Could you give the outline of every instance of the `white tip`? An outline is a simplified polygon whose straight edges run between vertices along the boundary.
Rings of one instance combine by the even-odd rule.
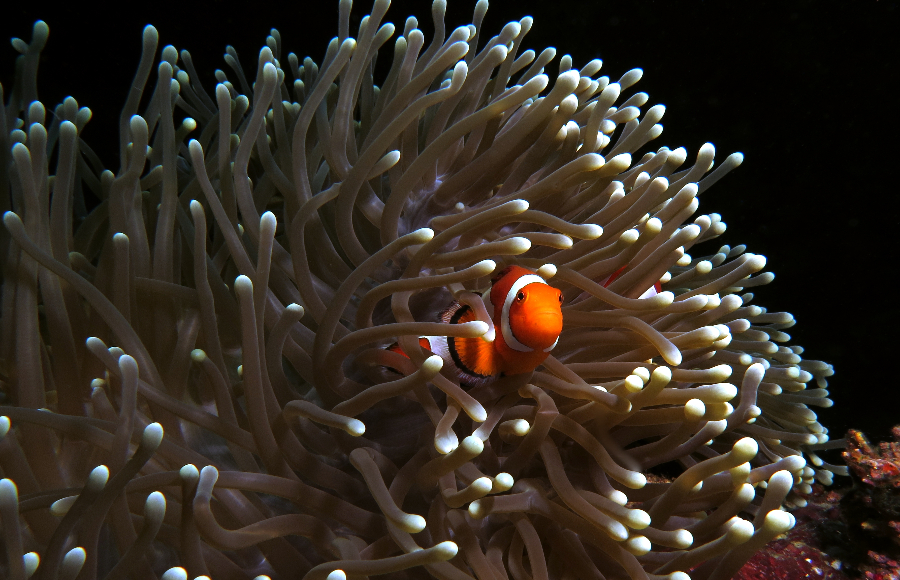
[[[163,438],[164,432],[162,426],[158,423],[152,423],[145,428],[142,435],[142,440],[141,444],[149,447],[155,449],[159,446]]]
[[[411,239],[412,243],[418,244],[422,244],[427,242],[434,238],[435,232],[430,228],[421,228],[409,234]]]
[[[196,466],[192,464],[185,464],[179,471],[179,475],[183,481],[195,481],[199,479],[200,473]]]
[[[506,243],[508,250],[511,255],[518,255],[528,251],[531,247],[531,241],[523,237],[515,237],[507,240]]]
[[[731,452],[737,458],[741,459],[741,463],[748,461],[756,456],[758,452],[758,443],[753,438],[745,437],[735,443]]]
[[[685,405],[684,409],[685,419],[689,421],[698,421],[703,417],[706,411],[705,403],[698,399],[690,399]]]
[[[277,219],[274,213],[270,211],[266,211],[260,218],[260,225],[261,229],[268,229],[275,230],[277,226]]]
[[[643,473],[637,472],[629,472],[622,482],[623,484],[632,489],[641,489],[646,485],[647,481],[646,477]]]
[[[787,512],[780,510],[773,510],[766,514],[764,522],[764,526],[767,530],[778,533],[782,533],[791,529],[795,522],[794,518]]]
[[[519,200],[514,200],[504,203],[501,207],[508,208],[511,212],[516,213],[521,213],[525,211],[529,208],[529,203],[525,200],[517,199]]]
[[[481,454],[484,449],[484,443],[478,436],[470,435],[465,438],[461,443],[461,447],[468,453],[476,456]]]
[[[88,480],[85,486],[88,491],[96,492],[102,489],[108,481],[109,477],[109,471],[106,465],[99,465],[92,470],[88,477]]]
[[[80,571],[86,559],[86,553],[83,547],[76,547],[65,554],[62,565],[67,571]],[[73,578],[77,576],[77,572],[74,574],[68,574],[68,576]]]
[[[432,376],[437,374],[441,369],[443,365],[443,360],[440,356],[432,355],[427,358],[423,363],[421,369],[427,374]]]
[[[360,436],[364,434],[366,430],[365,424],[357,419],[350,419],[347,424],[345,431],[352,436]]]
[[[40,561],[39,555],[35,552],[30,552],[23,555],[23,561],[25,569],[26,578],[29,578],[34,575],[39,565]]]
[[[677,545],[676,548],[679,549],[685,549],[689,547],[693,544],[693,537],[691,533],[684,529],[675,530],[675,536],[674,540]]]
[[[470,503],[467,510],[470,516],[474,519],[480,519],[484,518],[487,514],[486,510],[484,510],[482,504],[480,500],[477,500]]]
[[[484,276],[492,272],[496,269],[496,262],[493,260],[487,259],[479,262],[473,265],[472,268],[475,268],[477,272],[484,271]]]
[[[455,557],[458,552],[458,547],[456,543],[451,541],[445,541],[431,548],[438,558],[445,561]]]
[[[511,489],[514,484],[514,480],[513,476],[508,473],[502,472],[497,474],[494,478],[494,486],[493,491],[497,492],[504,491]]]
[[[764,255],[755,254],[750,257],[746,262],[756,271],[760,270],[765,267],[766,259]]]
[[[406,514],[402,521],[396,522],[400,528],[409,533],[417,533],[423,530],[426,525],[425,519],[421,516],[414,514]]]
[[[600,237],[603,233],[603,229],[601,226],[594,224],[582,224],[581,227],[582,231],[583,239],[596,239]]]
[[[471,485],[473,492],[477,493],[482,496],[490,492],[493,486],[492,478],[486,477],[482,477],[475,480]]]
[[[635,555],[639,556],[647,554],[651,549],[651,542],[644,536],[637,535],[639,536],[633,536],[626,541],[624,546],[627,551]]]
[[[746,541],[753,536],[754,531],[754,527],[752,523],[744,519],[735,516],[730,522],[730,526],[727,532],[727,536],[735,542],[740,543]]]
[[[465,327],[467,336],[470,332],[472,337],[480,337],[486,334],[489,330],[489,326],[485,322],[481,321],[472,321],[465,323],[461,324],[460,327]]]
[[[633,529],[644,529],[650,525],[651,519],[648,513],[642,510],[636,509],[630,509],[628,513],[626,524]]]
[[[732,400],[737,394],[737,387],[728,383],[719,383],[713,386],[711,400],[717,402],[727,402]]]
[[[159,580],[187,580],[188,576],[186,570],[181,567],[174,567],[165,571]]]
[[[253,284],[251,279],[245,275],[240,275],[235,278],[234,284],[235,290],[238,291],[248,292],[252,293],[253,289]]]
[[[5,478],[0,481],[0,503],[16,504],[18,501],[18,494],[16,485],[11,479]],[[62,499],[57,501],[63,501]]]
[[[166,501],[164,495],[158,491],[156,491],[149,494],[145,502],[144,512],[146,517],[153,519],[162,519],[166,510]]]

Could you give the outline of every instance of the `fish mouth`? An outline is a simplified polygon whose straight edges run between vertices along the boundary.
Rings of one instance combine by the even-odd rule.
[[[555,345],[563,326],[563,318],[560,309],[546,308],[530,313],[525,323],[518,333],[514,328],[510,329],[517,340],[523,344],[536,350],[544,350]]]

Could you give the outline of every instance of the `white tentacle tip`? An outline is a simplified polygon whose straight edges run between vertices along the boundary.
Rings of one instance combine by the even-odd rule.
[[[23,555],[23,562],[25,569],[25,573],[27,579],[34,575],[39,565],[40,561],[39,555],[35,552],[30,552]]]
[[[502,205],[509,208],[512,213],[521,213],[529,209],[529,202],[521,199],[512,200]]]
[[[780,510],[772,510],[766,514],[764,522],[764,527],[769,531],[777,533],[783,533],[793,528],[795,521],[794,517],[788,512]]]
[[[765,267],[767,261],[765,256],[757,254],[755,254],[748,258],[747,263],[750,267],[756,271],[760,270]]]
[[[363,422],[356,419],[350,419],[347,424],[344,430],[346,432],[352,436],[360,436],[364,434],[366,430],[365,424]]]
[[[146,497],[144,510],[145,516],[154,519],[162,519],[166,510],[166,501],[164,495],[158,491],[154,491]]]
[[[439,356],[435,355],[431,355],[422,364],[421,368],[424,372],[428,374],[433,375],[437,374],[441,369],[443,365],[443,359]]]
[[[458,546],[455,542],[449,541],[444,541],[431,548],[437,558],[444,561],[448,560],[456,556],[458,552]]]
[[[651,542],[644,536],[636,535],[627,539],[623,547],[629,552],[637,556],[641,556],[647,554],[652,548]]]
[[[473,337],[481,337],[485,335],[489,330],[488,324],[482,321],[473,321],[465,323],[459,326],[465,326],[467,331],[472,333]]]
[[[479,272],[484,270],[485,275],[491,273],[496,269],[497,265],[495,261],[490,259],[486,259],[479,262],[473,265],[473,268],[476,268]]]
[[[85,488],[90,491],[95,492],[99,491],[104,488],[109,478],[109,471],[106,465],[99,465],[91,471],[88,477],[88,480]]]
[[[200,478],[200,473],[196,466],[192,464],[185,464],[179,471],[179,475],[182,480],[186,482],[196,481]]]
[[[528,238],[522,237],[514,237],[507,240],[509,254],[516,255],[524,253],[531,249],[532,243]]]
[[[181,567],[174,567],[165,571],[159,580],[187,580],[188,576],[186,570]]]
[[[77,547],[68,551],[65,555],[63,559],[62,567],[68,572],[67,576],[74,578],[81,569],[86,559],[86,551],[81,547]],[[73,574],[70,572],[76,572]]]
[[[479,437],[472,435],[465,437],[461,443],[461,448],[465,450],[469,454],[477,456],[484,450],[484,442]]]
[[[543,264],[536,272],[539,276],[545,280],[548,280],[552,278],[557,274],[558,270],[556,265],[552,264]]]
[[[626,525],[633,529],[645,529],[650,525],[651,519],[648,513],[642,510],[636,509],[628,510],[627,515]]]
[[[277,219],[274,213],[270,211],[266,211],[260,218],[260,228],[267,228],[273,230],[277,227]]]
[[[426,521],[422,516],[414,514],[405,514],[402,520],[395,522],[400,528],[409,533],[417,533],[423,530],[426,526]]]
[[[677,366],[681,364],[682,360],[682,355],[680,351],[676,347],[670,351],[665,352],[661,353],[664,359],[669,365],[673,366]]]
[[[646,477],[643,473],[637,472],[628,472],[622,483],[631,489],[641,489],[646,485],[647,481]]]
[[[158,447],[162,441],[164,433],[163,427],[158,423],[152,423],[144,429],[142,436],[142,444],[154,449]]]
[[[514,478],[510,473],[502,472],[496,475],[493,479],[491,493],[500,493],[508,490],[512,488],[515,482]]]
[[[15,504],[18,502],[18,491],[14,482],[11,479],[5,478],[0,481],[0,503]]]
[[[17,223],[21,224],[21,219],[15,212],[11,211],[6,211],[3,215],[3,219],[5,226],[9,227],[14,224]]]
[[[240,275],[235,278],[234,285],[236,291],[243,292],[253,292],[253,283],[251,279],[245,275]]]
[[[436,451],[442,455],[446,455],[458,448],[458,441],[454,436],[453,438],[447,437],[435,437],[434,444]]]
[[[433,239],[435,234],[434,230],[426,227],[427,228],[421,228],[410,233],[409,235],[412,243],[415,244],[423,244]]]
[[[740,462],[748,461],[757,455],[759,447],[757,442],[753,438],[745,437],[735,443],[731,452],[738,458],[745,458]]]
[[[477,520],[482,519],[487,516],[487,511],[485,510],[481,500],[477,500],[470,503],[467,510],[469,514],[472,518]]]

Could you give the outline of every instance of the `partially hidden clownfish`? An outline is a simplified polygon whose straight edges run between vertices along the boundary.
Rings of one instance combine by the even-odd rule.
[[[562,303],[564,294],[558,289],[550,286],[542,277],[521,266],[509,266],[493,277],[491,289],[482,296],[495,328],[494,338],[491,342],[484,337],[468,338],[440,336],[420,337],[419,345],[444,359],[445,368],[454,369],[461,383],[472,386],[488,383],[500,376],[529,373],[543,363],[557,343],[563,326]],[[458,324],[477,320],[476,314],[470,306],[454,302],[440,316],[441,321],[450,324]],[[396,343],[388,349],[405,355]]]
[[[661,282],[657,281],[656,283],[640,295],[637,299],[643,299],[650,298],[658,294],[662,291],[661,286]],[[618,269],[600,284],[605,288],[607,287],[616,279],[627,269],[628,265],[625,265]]]

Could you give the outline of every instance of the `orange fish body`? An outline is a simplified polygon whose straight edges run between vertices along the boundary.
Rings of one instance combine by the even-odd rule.
[[[486,305],[495,329],[494,341],[488,341],[484,337],[470,338],[432,336],[420,338],[421,345],[444,359],[446,368],[453,368],[461,383],[473,386],[490,382],[500,376],[529,373],[542,364],[556,344],[562,329],[563,319],[561,310],[562,292],[548,285],[545,280],[528,269],[517,266],[509,266],[494,277],[490,291],[485,293]],[[468,306],[455,302],[440,316],[443,323],[456,324],[477,320],[476,313]],[[389,349],[402,353],[398,346],[394,345]]]
[[[638,297],[640,299],[644,299],[652,297],[661,292],[661,283],[658,281]],[[605,289],[627,269],[628,265],[626,265],[621,267],[603,281],[601,284]]]

